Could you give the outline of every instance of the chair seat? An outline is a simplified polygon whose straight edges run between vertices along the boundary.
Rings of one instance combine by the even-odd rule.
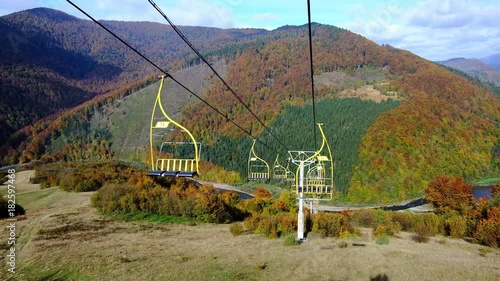
[[[157,177],[155,176],[168,177],[193,177],[198,174],[197,173],[196,171],[166,171],[158,170],[148,171],[147,175],[150,176]]]

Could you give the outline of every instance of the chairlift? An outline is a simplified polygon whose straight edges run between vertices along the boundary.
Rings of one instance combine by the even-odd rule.
[[[288,162],[286,167],[280,164],[279,159],[279,155],[278,153],[274,162],[273,167],[273,179],[279,181],[285,181],[287,182],[294,181],[294,173],[290,171],[289,167],[289,163]]]
[[[257,156],[254,149],[256,141],[254,138],[252,146],[249,153],[248,166],[248,180],[251,181],[265,181],[269,180],[270,176],[270,169],[268,163],[264,160]]]
[[[333,177],[333,160],[332,153],[323,131],[322,124],[317,124],[322,137],[322,143],[320,149],[311,156],[300,162],[296,175],[296,182],[295,184],[297,193],[301,193],[312,196],[318,196],[320,197],[325,195],[332,199],[334,186]],[[305,175],[302,184],[299,180],[299,171],[301,166],[306,166],[310,167]]]
[[[151,170],[146,174],[149,176],[174,177],[193,177],[199,174],[200,143],[196,142],[195,138],[190,131],[174,120],[168,115],[163,107],[161,99],[161,94],[165,76],[161,76],[160,85],[151,116],[150,129],[150,144]],[[155,145],[153,140],[154,136],[163,136],[170,132],[174,132],[180,135],[188,135],[190,141],[162,141],[160,148],[155,156]],[[155,121],[155,115],[158,109],[161,113],[161,118]],[[174,150],[182,146],[184,149],[180,150]]]

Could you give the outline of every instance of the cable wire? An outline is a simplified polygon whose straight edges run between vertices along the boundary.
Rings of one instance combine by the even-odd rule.
[[[171,26],[174,30],[181,38],[196,54],[213,72],[222,82],[226,87],[232,94],[265,129],[280,145],[288,151],[289,150],[271,131],[256,115],[243,101],[229,85],[204,57],[194,46],[187,38],[156,4],[153,0],[147,0],[163,17]]]
[[[148,62],[169,78],[171,79],[180,86],[208,106],[217,113],[224,117],[228,121],[244,132],[252,138],[256,139],[260,143],[275,153],[280,154],[276,150],[272,148],[267,144],[263,142],[257,138],[252,136],[251,132],[247,131],[238,124],[232,120],[225,114],[220,111],[202,98],[188,88],[177,80],[170,74],[161,68],[156,64],[133,47],[114,33],[109,29],[99,22],[86,12],[70,0],[65,0],[70,4],[106,31],[142,58]]]
[[[311,17],[310,0],[307,0],[308,16],[309,38],[309,44],[310,62],[310,66],[311,86],[312,100],[313,118],[314,140],[315,148],[317,148],[317,143],[316,122],[316,117],[315,102],[314,81],[313,57],[312,42],[312,36]]]

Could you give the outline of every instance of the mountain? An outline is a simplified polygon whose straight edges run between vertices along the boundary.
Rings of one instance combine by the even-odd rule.
[[[158,71],[93,22],[76,18],[62,12],[45,8],[37,8],[0,17],[0,103],[2,131],[6,132],[0,140],[0,146],[6,142],[4,137],[38,120],[76,106],[97,96],[119,89],[124,89],[139,80],[154,76]],[[196,60],[187,47],[170,26],[152,22],[136,22],[132,23],[112,21],[101,22],[164,69],[181,69]],[[208,53],[226,48],[228,52],[238,50],[230,48],[231,42],[238,41],[243,42],[246,37],[267,33],[267,30],[255,29],[222,29],[198,27],[186,27],[182,30],[188,38],[192,38],[192,42]]]
[[[248,152],[252,138],[229,122],[228,118],[240,125],[245,131],[269,144],[270,148],[258,147],[259,154],[271,164],[278,153],[286,158],[286,148],[314,150],[314,143],[312,111],[317,111],[317,121],[322,123],[333,150],[335,163],[335,182],[339,196],[353,202],[390,202],[420,196],[428,183],[437,175],[460,175],[469,180],[498,175],[500,171],[500,104],[498,98],[482,86],[409,52],[386,45],[380,46],[369,40],[346,30],[322,24],[312,24],[316,104],[313,109],[309,71],[308,26],[285,26],[272,31],[194,27],[180,27],[184,34],[216,67],[244,105],[193,55],[167,26],[153,23],[103,21],[107,26],[172,73],[174,77],[194,90],[207,102],[222,112],[222,116],[168,79],[164,92],[170,112],[203,142],[203,159],[245,176]],[[13,131],[0,151],[3,162],[23,162],[36,159],[75,161],[114,158],[131,162],[147,162],[149,156],[147,139],[151,108],[158,85],[155,81],[158,72],[89,21],[80,20],[54,10],[36,9],[3,17],[1,22],[13,33],[24,34],[16,49],[12,45],[1,70],[11,67],[9,83],[24,81],[21,85],[34,85],[31,92],[27,87],[7,92],[11,97],[22,96],[31,107],[37,97],[58,97],[60,113],[54,114],[55,105],[49,111],[41,108],[35,118],[30,106],[16,108],[18,116],[26,116],[25,121],[40,119],[17,131],[11,118],[2,119]],[[36,86],[52,79],[71,88],[64,89]],[[75,97],[75,107],[63,103],[64,97]],[[267,126],[268,131],[252,116],[247,107]],[[27,53],[37,48],[45,50],[37,55]],[[33,41],[27,40],[30,33],[40,37]]]
[[[479,78],[481,81],[488,82],[492,83],[497,86],[500,86],[500,55],[481,59],[477,59],[455,58],[444,61],[438,63],[464,72],[470,76]]]
[[[480,59],[482,62],[490,66],[498,71],[500,71],[500,54],[496,54],[494,55],[493,55],[483,58]]]

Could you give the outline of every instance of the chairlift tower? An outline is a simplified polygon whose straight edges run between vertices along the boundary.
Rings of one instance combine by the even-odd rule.
[[[297,241],[304,241],[304,213],[303,208],[305,197],[305,195],[314,196],[313,200],[322,200],[321,197],[329,197],[325,200],[331,200],[333,197],[333,168],[332,153],[322,128],[322,124],[318,123],[319,130],[322,137],[322,143],[320,148],[316,151],[304,151],[300,150],[296,151],[288,151],[290,158],[290,162],[298,166],[295,179],[295,186],[299,201],[298,221],[297,232]],[[307,174],[305,171],[306,167],[308,169]]]
[[[315,163],[312,156],[317,152],[315,151],[288,151],[290,158],[291,163],[298,166],[298,176],[297,178],[298,182],[298,186],[304,186],[304,178],[305,174],[304,172],[305,168]],[[299,204],[298,217],[297,236],[296,241],[304,241],[304,214],[303,210],[304,194],[301,190],[298,194]]]

